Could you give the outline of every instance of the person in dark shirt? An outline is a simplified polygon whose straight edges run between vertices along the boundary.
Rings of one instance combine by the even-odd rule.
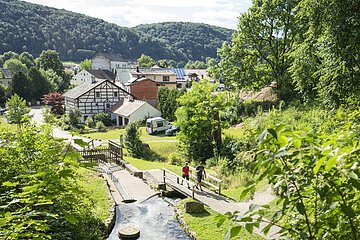
[[[182,176],[184,180],[185,179],[189,181],[189,175],[190,169],[188,165],[188,162],[186,162],[184,167],[182,169]],[[188,188],[190,188],[189,182],[187,182]],[[181,184],[183,184],[183,180],[182,180]]]
[[[196,171],[197,181],[196,188],[199,189],[199,187],[201,191],[203,191],[201,186],[202,180],[205,176],[206,177],[205,167],[204,166],[204,162],[202,162],[196,167]]]

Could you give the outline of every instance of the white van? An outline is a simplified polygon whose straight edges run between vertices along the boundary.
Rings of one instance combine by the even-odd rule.
[[[161,132],[163,132],[170,128],[172,125],[164,119],[160,117],[154,117],[156,118],[151,118],[147,119],[146,124],[146,131],[150,134],[155,134]]]

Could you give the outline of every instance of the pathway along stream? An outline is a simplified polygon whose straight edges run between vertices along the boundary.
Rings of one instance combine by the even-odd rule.
[[[158,240],[188,240],[190,239],[181,228],[180,225],[174,217],[174,211],[173,206],[158,196],[154,196],[141,203],[136,202],[127,204],[123,204],[116,206],[116,220],[115,225],[108,239],[109,240],[118,240],[118,231],[122,228],[129,225],[136,227],[140,230],[140,239],[145,240],[155,239]],[[173,201],[171,198],[169,201]]]

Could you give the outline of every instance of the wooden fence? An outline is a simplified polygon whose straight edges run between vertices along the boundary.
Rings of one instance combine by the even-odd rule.
[[[122,146],[112,141],[108,141],[108,146],[103,147],[89,148],[83,149],[78,151],[84,159],[78,161],[85,162],[91,162],[98,163],[99,161],[110,162],[114,162],[119,164],[122,159],[123,155]]]

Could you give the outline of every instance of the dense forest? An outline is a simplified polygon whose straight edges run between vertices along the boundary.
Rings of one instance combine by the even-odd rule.
[[[86,58],[91,58],[98,52],[106,52],[119,54],[131,60],[135,60],[143,53],[152,57],[156,60],[163,59],[169,59],[177,61],[202,60],[207,57],[216,58],[216,50],[225,40],[230,40],[232,31],[227,29],[203,24],[185,23],[171,23],[151,25],[144,25],[134,28],[127,28],[108,23],[102,20],[71,12],[15,0],[0,0],[0,40],[0,53],[11,51],[19,53],[26,51],[37,57],[43,50],[50,49],[58,51],[61,58],[65,60],[80,61]]]

